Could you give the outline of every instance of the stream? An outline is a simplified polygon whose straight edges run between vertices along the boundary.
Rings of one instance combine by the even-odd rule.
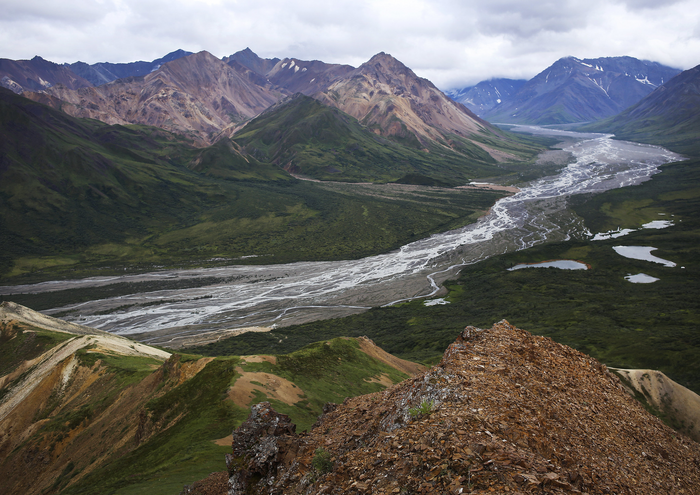
[[[166,345],[204,334],[254,326],[282,326],[347,315],[376,307],[437,294],[441,282],[454,277],[460,268],[498,254],[524,249],[545,242],[565,240],[572,237],[584,238],[590,234],[577,216],[566,208],[570,195],[599,192],[641,183],[657,172],[660,165],[683,158],[661,147],[614,140],[608,135],[586,134],[529,127],[522,127],[523,131],[557,135],[578,141],[564,149],[576,159],[557,174],[520,186],[520,192],[501,199],[477,223],[408,244],[395,251],[358,260],[323,262],[307,262],[262,266],[230,266],[202,269],[169,270],[116,277],[101,277],[0,288],[0,294],[40,292],[101,286],[129,282],[211,279],[216,283],[189,288],[141,292],[65,306],[44,311],[48,315],[69,312],[63,319],[134,338],[147,343]]]

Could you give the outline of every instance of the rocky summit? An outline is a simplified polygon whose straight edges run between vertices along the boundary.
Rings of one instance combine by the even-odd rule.
[[[249,420],[233,433],[233,453],[227,457],[229,494],[354,493],[485,493],[695,494],[700,484],[700,445],[667,427],[626,393],[618,378],[595,359],[547,338],[534,336],[503,321],[486,330],[467,327],[445,353],[440,364],[383,392],[347,399],[339,405],[328,404],[311,432],[296,434],[288,418],[275,412],[267,402],[254,406]],[[182,493],[221,493],[223,472],[185,489]]]

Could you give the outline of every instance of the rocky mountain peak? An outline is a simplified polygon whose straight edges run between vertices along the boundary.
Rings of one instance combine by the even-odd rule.
[[[568,347],[513,327],[504,320],[486,331],[468,326],[447,350],[440,364],[383,392],[347,399],[340,405],[328,405],[309,434],[295,435],[292,426],[276,427],[286,419],[270,412],[268,404],[259,406],[271,420],[270,429],[260,423],[264,417],[256,411],[245,429],[234,432],[233,443],[238,449],[229,457],[230,493],[394,493],[507,493],[692,493],[700,483],[700,445],[665,426],[625,392],[618,378],[595,360]],[[251,430],[264,432],[255,439],[250,439]]]
[[[381,52],[372,57],[369,61],[361,65],[358,70],[365,73],[371,71],[376,74],[382,73],[394,75],[399,74],[406,77],[419,79],[414,72],[401,62],[389,54]]]

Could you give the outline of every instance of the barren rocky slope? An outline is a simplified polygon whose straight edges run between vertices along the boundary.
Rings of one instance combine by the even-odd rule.
[[[375,130],[378,134],[410,139],[416,139],[425,145],[432,141],[446,142],[448,133],[453,133],[467,138],[475,134],[486,134],[490,125],[477,117],[463,106],[451,101],[427,79],[417,77],[413,71],[391,56],[382,52],[374,56],[367,62],[330,85],[327,89],[314,96],[325,104],[336,107],[358,119],[361,123]]]
[[[49,61],[37,56],[30,60],[18,60],[0,59],[0,86],[7,88],[18,94],[24,91],[41,91],[58,84],[71,89],[90,87],[92,84],[72,71],[67,67]]]
[[[233,454],[227,458],[230,476],[228,493],[533,493],[693,494],[700,485],[700,445],[664,425],[628,395],[618,378],[592,358],[546,338],[534,336],[503,321],[484,331],[469,326],[446,351],[440,364],[385,391],[349,399],[339,406],[329,406],[310,434],[295,435],[287,417],[273,412],[267,404],[259,404],[233,437]],[[190,489],[189,493],[212,493],[204,482]],[[219,478],[212,476],[212,486],[222,486]]]
[[[167,63],[157,70],[145,76],[122,79],[101,86],[73,90],[63,87],[48,88],[45,93],[61,100],[57,102],[39,94],[25,93],[27,97],[52,105],[75,117],[92,118],[111,124],[137,123],[151,125],[182,134],[189,134],[201,144],[208,144],[214,141],[222,130],[256,115],[273,103],[281,96],[253,83],[249,79],[205,50]]]
[[[670,379],[662,372],[655,370],[633,369],[614,369],[613,371],[623,379],[623,383],[630,388],[632,395],[640,394],[639,400],[647,402],[651,407],[657,410],[669,420],[670,424],[696,441],[700,442],[700,396]]]

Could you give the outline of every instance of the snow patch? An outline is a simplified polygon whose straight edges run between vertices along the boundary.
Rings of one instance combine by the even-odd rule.
[[[603,86],[595,80],[588,77],[588,79],[592,82],[604,92],[609,99],[610,97],[608,93],[604,87],[603,89]]]
[[[648,80],[648,76],[645,75],[643,79],[638,76],[635,76],[635,80],[640,83],[655,87],[657,86]]]
[[[598,233],[590,240],[595,241],[612,239],[624,236],[628,234],[636,231],[636,229],[619,229],[603,233]]]
[[[662,229],[670,227],[674,225],[673,221],[667,220],[657,220],[644,224],[643,225],[644,228],[655,229]]]

